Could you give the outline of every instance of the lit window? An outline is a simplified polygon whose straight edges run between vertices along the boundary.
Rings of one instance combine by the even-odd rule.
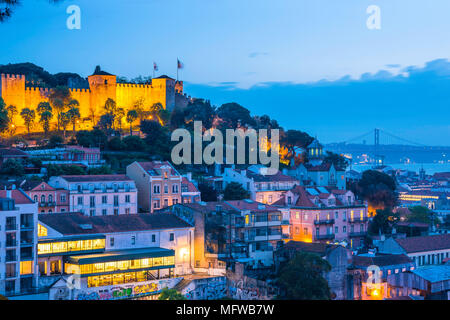
[[[20,273],[21,275],[32,274],[33,272],[33,261],[21,261],[20,264]]]
[[[48,231],[47,228],[43,227],[41,224],[38,224],[38,237],[44,237],[48,235]]]

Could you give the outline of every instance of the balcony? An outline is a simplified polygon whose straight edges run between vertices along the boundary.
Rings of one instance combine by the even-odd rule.
[[[316,225],[320,225],[333,224],[335,223],[335,220],[333,219],[322,219],[324,220],[318,219],[320,220],[314,220],[314,224]]]
[[[9,247],[16,247],[17,245],[17,240],[7,240],[6,243],[6,245],[4,246]]]
[[[17,271],[13,271],[9,272],[7,271],[5,274],[5,278],[8,279],[12,278],[16,278],[18,277],[18,273]]]
[[[16,262],[18,259],[17,255],[13,255],[15,254],[11,255],[7,254],[5,258],[5,262]]]
[[[21,246],[28,246],[33,245],[33,239],[21,238],[20,243]]]
[[[40,202],[39,205],[39,207],[54,207],[56,206],[56,202]]]
[[[290,225],[290,221],[288,220],[282,220],[281,223],[283,225]]]
[[[368,217],[365,217],[361,218],[355,218],[347,220],[350,222],[348,223],[364,223],[368,221],[369,220]]]
[[[5,229],[7,231],[13,231],[18,230],[18,224],[6,224]]]
[[[317,240],[334,240],[335,238],[335,234],[326,234],[324,235],[316,235],[315,238]]]
[[[350,238],[361,237],[365,237],[367,234],[367,232],[350,232],[349,235]]]

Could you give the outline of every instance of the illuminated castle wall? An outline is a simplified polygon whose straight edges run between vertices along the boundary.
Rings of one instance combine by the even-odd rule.
[[[89,89],[85,89],[69,88],[73,98],[79,101],[81,118],[88,118],[94,115],[96,120],[104,113],[103,107],[107,99],[110,98],[116,101],[117,105],[127,110],[131,109],[137,100],[143,100],[143,107],[147,108],[158,102],[162,104],[165,109],[172,111],[175,107],[176,101],[185,100],[189,99],[183,93],[183,82],[164,76],[152,79],[151,84],[141,84],[117,83],[115,75],[100,71],[88,77]],[[0,83],[0,96],[4,99],[6,106],[13,105],[17,107],[18,113],[13,122],[20,132],[24,130],[23,118],[20,115],[21,110],[26,107],[35,110],[39,103],[47,100],[52,89],[33,87],[26,87],[25,75],[15,75],[1,74]],[[33,131],[41,131],[42,129],[38,123],[37,115]],[[55,114],[53,120],[55,121]]]

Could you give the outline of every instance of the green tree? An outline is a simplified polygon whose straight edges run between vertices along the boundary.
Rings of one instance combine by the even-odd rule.
[[[21,162],[21,161],[14,159],[8,159],[2,164],[1,171],[2,174],[17,176],[21,176],[25,173],[24,168]]]
[[[107,142],[107,138],[106,136],[102,131],[98,129],[95,129],[91,131],[81,130],[83,131],[78,131],[76,135],[76,140],[77,144],[78,144],[85,147],[101,147],[105,146]]]
[[[52,119],[53,115],[50,111],[45,111],[40,114],[39,124],[40,122],[41,124],[45,134],[45,136],[47,136],[50,126],[50,120]]]
[[[131,151],[140,151],[145,150],[147,146],[144,140],[137,136],[126,136],[122,141],[125,149]]]
[[[118,107],[116,113],[116,117],[115,119],[117,123],[118,127],[121,133],[122,129],[122,119],[123,119],[125,115],[125,111],[124,108],[120,107]]]
[[[36,109],[38,117],[39,116],[43,115],[41,114],[47,111],[50,112],[52,112],[53,111],[51,106],[49,102],[40,102],[37,107]]]
[[[55,147],[64,143],[64,138],[57,134],[55,134],[51,136],[49,140],[49,146],[54,147]]]
[[[325,260],[316,254],[304,252],[298,252],[294,257],[279,270],[276,281],[281,290],[280,298],[284,299],[299,300],[329,300],[331,296],[330,290],[327,281],[324,277],[325,274],[331,270],[331,265]]]
[[[59,115],[59,120],[60,126],[63,130],[63,134],[64,140],[66,137],[66,133],[67,127],[71,121],[69,112],[68,111],[66,112],[61,112]]]
[[[8,111],[6,107],[5,106],[4,100],[0,97],[0,133],[1,133],[5,132],[8,128],[9,127],[10,119],[8,115]]]
[[[201,121],[203,125],[206,129],[210,129],[213,125],[214,117],[215,119],[216,112],[215,107],[211,106],[210,101],[202,99],[195,99],[194,101],[189,103],[184,113],[184,121],[187,126],[193,129],[193,121]]]
[[[145,141],[148,147],[148,152],[152,155],[158,156],[167,161],[170,157],[171,148],[170,150],[171,143],[168,129],[160,125],[159,121],[147,120],[142,121],[140,126],[141,132],[145,134]]]
[[[392,234],[392,226],[398,222],[399,218],[398,214],[394,213],[390,207],[385,209],[378,209],[375,216],[371,222],[370,222],[368,230],[370,234],[375,235],[380,234],[378,233],[385,234]]]
[[[79,109],[79,107],[78,107],[74,105],[73,104],[67,112],[66,111],[69,122],[72,123],[72,134],[75,135],[76,133],[76,124],[81,117]],[[75,101],[77,100],[72,100]]]
[[[431,210],[425,207],[421,206],[414,206],[410,208],[409,209],[411,213],[407,217],[407,221],[410,222],[420,222],[429,224],[438,223],[440,221],[436,218]]]
[[[105,165],[102,166],[89,169],[88,174],[91,175],[98,175],[111,174],[113,173],[110,167]]]
[[[68,87],[64,86],[58,86],[53,89],[52,89],[50,94],[49,97],[50,104],[52,105],[56,112],[57,118],[57,127],[58,131],[60,130],[61,122],[61,113],[63,113],[68,106],[69,104],[72,100],[71,93]]]
[[[198,186],[198,188],[201,194],[201,200],[207,202],[217,201],[218,199],[218,195],[216,190],[207,184],[203,183],[199,183]]]
[[[20,114],[24,121],[25,125],[27,128],[28,134],[30,134],[30,129],[32,126],[35,120],[36,115],[34,110],[32,110],[28,108],[23,108]]]
[[[347,159],[341,155],[328,151],[326,151],[326,155],[324,159],[324,162],[333,164],[336,168],[340,168],[345,170],[348,166],[349,164]]]
[[[111,123],[111,125],[112,129],[115,130],[115,120],[117,116],[117,105],[115,101],[113,99],[109,98],[105,101],[104,109],[106,113],[106,114],[101,117],[106,116],[107,116],[109,120],[107,121]],[[102,118],[105,119],[106,119],[106,117]]]
[[[253,126],[257,123],[255,121],[251,116],[249,110],[240,105],[236,103],[227,103],[220,106],[217,110],[217,115],[220,119],[220,123],[219,128],[222,129],[235,129],[239,127]]]
[[[357,183],[349,185],[349,189],[355,193],[358,197],[368,201],[370,208],[374,210],[378,209],[393,208],[395,207],[398,201],[398,196],[396,190],[396,184],[393,178],[385,173],[374,170],[368,170],[363,172],[362,177]]]
[[[241,184],[237,182],[230,182],[226,187],[224,190],[224,200],[241,200],[250,198],[250,193],[246,190],[243,188],[242,184]]]
[[[166,287],[164,288],[163,288],[158,299],[159,300],[186,300],[186,298],[180,293],[175,289],[170,289]]]
[[[7,112],[10,126],[11,134],[12,136],[14,133],[16,128],[15,119],[18,113],[18,110],[16,106],[14,105],[10,105],[6,108]]]
[[[132,109],[127,112],[126,118],[126,122],[129,123],[130,127],[130,135],[132,135],[132,124],[138,117],[138,113],[137,111]]]

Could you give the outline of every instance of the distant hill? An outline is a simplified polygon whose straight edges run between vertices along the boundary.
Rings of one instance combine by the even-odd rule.
[[[23,63],[0,65],[0,73],[11,74],[20,74],[25,75],[26,79],[26,84],[30,86],[53,87],[60,85],[75,87],[85,87],[86,83],[86,79],[75,73],[61,73],[51,74],[42,68],[32,63]]]

